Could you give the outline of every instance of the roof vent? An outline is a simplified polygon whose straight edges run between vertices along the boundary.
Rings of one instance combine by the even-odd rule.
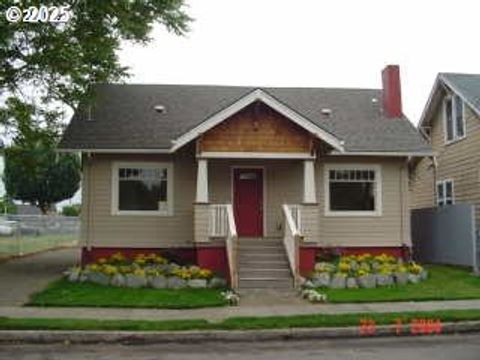
[[[332,114],[332,110],[329,108],[322,108],[321,111],[322,115],[329,116]]]
[[[373,103],[378,103],[378,99],[376,98],[372,98],[371,101]]]
[[[154,110],[158,113],[162,114],[166,113],[166,107],[163,105],[155,105],[154,108]]]

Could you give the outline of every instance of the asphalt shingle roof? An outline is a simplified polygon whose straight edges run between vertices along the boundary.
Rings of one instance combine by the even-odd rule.
[[[470,74],[448,73],[440,73],[439,76],[458,91],[461,96],[468,101],[471,105],[475,107],[477,111],[480,111],[480,74]]]
[[[171,141],[193,128],[217,112],[230,105],[257,88],[247,87],[188,85],[156,85],[108,84],[96,86],[96,98],[91,111],[77,111],[65,132],[60,147],[66,149],[166,149],[171,147]],[[261,89],[326,131],[331,133],[344,142],[346,151],[385,152],[415,152],[430,151],[430,148],[407,118],[387,118],[383,115],[382,104],[382,91],[375,89],[298,88],[262,88]],[[156,105],[165,105],[166,112],[161,114],[153,110]],[[325,107],[333,111],[329,117],[321,113]]]

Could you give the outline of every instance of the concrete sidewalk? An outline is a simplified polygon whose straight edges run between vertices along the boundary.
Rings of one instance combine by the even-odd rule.
[[[211,321],[219,321],[231,317],[249,317],[303,315],[318,314],[373,313],[426,311],[447,310],[480,309],[480,300],[460,300],[454,301],[401,302],[389,303],[347,304],[290,305],[248,306],[207,308],[186,310],[142,309],[108,308],[59,308],[19,307],[0,307],[0,317],[23,318],[59,318],[113,320],[156,320],[205,319]]]

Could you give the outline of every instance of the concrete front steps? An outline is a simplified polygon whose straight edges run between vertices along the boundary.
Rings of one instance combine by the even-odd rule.
[[[238,238],[239,274],[239,289],[293,289],[293,280],[289,266],[282,239],[278,238]]]

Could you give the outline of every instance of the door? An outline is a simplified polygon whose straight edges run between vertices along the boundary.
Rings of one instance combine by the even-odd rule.
[[[234,212],[238,235],[241,236],[263,236],[263,169],[253,168],[254,169],[244,168],[235,168],[233,172],[233,202]]]

